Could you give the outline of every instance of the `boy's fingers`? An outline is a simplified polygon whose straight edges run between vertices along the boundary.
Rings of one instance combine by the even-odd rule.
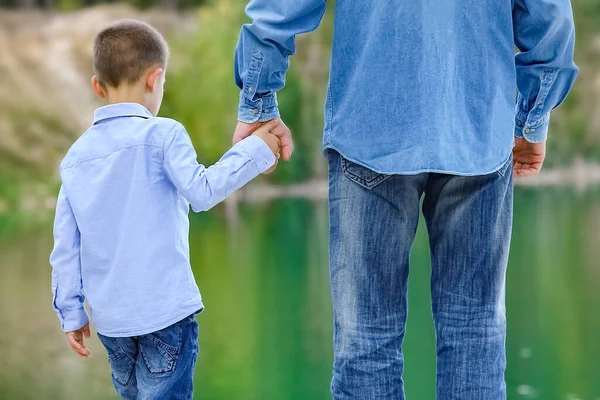
[[[75,335],[69,334],[68,333],[67,338],[69,343],[72,349],[81,356],[84,357],[88,357],[90,353],[88,349],[84,346],[83,341],[83,339],[78,340]]]

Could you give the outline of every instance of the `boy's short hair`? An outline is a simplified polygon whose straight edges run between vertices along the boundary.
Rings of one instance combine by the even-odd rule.
[[[158,65],[164,69],[167,65],[169,54],[168,46],[162,35],[154,28],[148,24],[137,20],[125,19],[110,24],[98,33],[94,41],[94,70],[97,78],[102,86],[110,85],[115,88],[125,82],[129,84],[136,83],[149,68]]]

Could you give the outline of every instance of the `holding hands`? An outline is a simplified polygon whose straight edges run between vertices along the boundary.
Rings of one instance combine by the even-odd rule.
[[[234,133],[233,142],[234,145],[240,141],[251,135],[259,136],[269,147],[278,160],[281,155],[285,161],[289,161],[293,152],[294,148],[291,132],[279,117],[275,119],[265,123],[258,122],[250,123],[239,122]],[[277,162],[272,168],[265,172],[265,174],[270,174],[277,168]]]

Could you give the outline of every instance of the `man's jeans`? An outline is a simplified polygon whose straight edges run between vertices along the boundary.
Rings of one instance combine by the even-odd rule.
[[[429,235],[432,265],[431,284],[432,307],[437,339],[437,399],[442,400],[500,400],[506,398],[504,375],[506,326],[504,292],[512,222],[513,183],[511,158],[496,172],[487,175],[469,177],[427,173],[410,176],[379,174],[345,159],[334,151],[328,150],[330,184],[330,273],[334,314],[334,338],[335,358],[331,391],[334,399],[375,400],[404,400],[403,375],[404,363],[401,347],[404,336],[407,313],[407,282],[409,271],[409,254],[418,224],[420,199],[424,195],[423,210]]]
[[[167,328],[150,334],[134,337],[115,338],[98,335],[108,352],[108,359],[111,367],[113,383],[119,396],[125,400],[191,400],[193,396],[193,376],[198,353],[198,325],[194,314]]]

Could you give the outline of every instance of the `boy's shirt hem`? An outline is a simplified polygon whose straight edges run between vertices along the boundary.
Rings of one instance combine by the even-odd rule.
[[[204,311],[204,306],[201,300],[199,301],[182,309],[177,313],[171,315],[167,318],[161,319],[161,321],[150,325],[133,329],[128,329],[124,330],[118,329],[113,329],[105,330],[95,324],[96,331],[100,334],[107,337],[128,337],[141,336],[162,330],[178,322],[192,314]]]

